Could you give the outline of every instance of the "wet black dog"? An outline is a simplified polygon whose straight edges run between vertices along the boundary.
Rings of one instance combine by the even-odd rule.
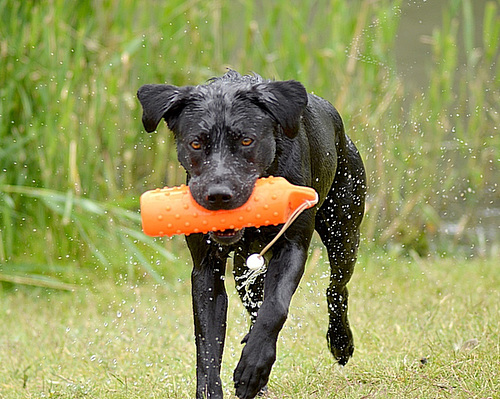
[[[224,277],[227,257],[234,250],[234,272],[239,292],[251,317],[252,327],[244,340],[245,346],[233,376],[238,398],[254,398],[267,383],[276,355],[276,341],[286,319],[291,298],[303,274],[311,238],[314,230],[318,232],[328,252],[331,270],[330,284],[327,293],[329,316],[327,339],[331,352],[341,365],[345,365],[353,352],[353,340],[347,316],[348,293],[346,286],[353,272],[359,240],[359,226],[363,216],[366,184],[363,163],[355,146],[345,134],[341,118],[333,106],[325,100],[307,93],[303,85],[295,81],[267,81],[258,76],[242,76],[232,70],[202,86],[145,85],[138,90],[138,97],[143,107],[143,124],[148,132],[154,131],[163,117],[175,135],[179,160],[187,172],[189,186],[196,201],[208,210],[233,209],[244,204],[252,192],[256,178],[281,175],[293,184],[313,187],[319,195],[319,205],[304,212],[273,246],[266,273],[261,275],[253,282],[244,281],[248,275],[245,260],[249,254],[257,252],[277,234],[279,227],[250,228],[215,232],[208,235],[192,234],[186,239],[193,258],[192,291],[197,352],[197,398],[223,398],[220,371],[226,328],[227,304]]]

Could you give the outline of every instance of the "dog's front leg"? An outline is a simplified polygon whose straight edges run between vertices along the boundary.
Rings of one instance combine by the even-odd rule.
[[[220,372],[226,329],[227,305],[227,296],[224,284],[224,279],[227,254],[223,254],[215,248],[207,245],[202,235],[191,235],[187,240],[192,256],[194,265],[191,278],[195,334],[197,354],[197,385],[196,398],[223,398]]]
[[[241,358],[234,372],[234,381],[238,398],[245,399],[254,398],[268,381],[272,366],[276,358],[276,344],[278,335],[286,320],[291,299],[303,274],[306,260],[310,236],[297,242],[287,241],[278,249],[273,249],[274,253],[268,267],[264,285],[264,299],[251,332],[247,336],[246,344],[243,349]]]

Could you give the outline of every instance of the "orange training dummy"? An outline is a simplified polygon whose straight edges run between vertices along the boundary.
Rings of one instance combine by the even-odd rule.
[[[302,206],[309,208],[315,205],[319,201],[316,191],[310,187],[296,186],[291,184],[285,179],[281,177],[268,177],[257,180],[252,194],[247,202],[239,208],[228,210],[209,211],[201,206],[192,198],[189,188],[185,184],[178,187],[151,190],[143,193],[140,200],[143,232],[151,236],[172,236],[178,234],[206,233],[210,231],[221,231],[229,229],[240,229],[246,227],[257,227],[285,223],[296,209]]]

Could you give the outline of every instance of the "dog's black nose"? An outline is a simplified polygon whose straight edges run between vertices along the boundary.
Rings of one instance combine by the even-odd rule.
[[[224,185],[214,185],[209,188],[206,198],[207,202],[212,210],[227,209],[231,208],[231,202],[233,198],[233,194],[231,189]]]

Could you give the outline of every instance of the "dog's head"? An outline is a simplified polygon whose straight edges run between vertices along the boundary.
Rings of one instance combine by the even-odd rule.
[[[242,206],[252,193],[256,179],[266,174],[276,155],[276,142],[279,137],[295,138],[299,130],[301,115],[307,104],[307,93],[303,85],[295,81],[263,81],[259,76],[242,76],[231,70],[225,77],[214,79],[206,85],[177,87],[170,85],[155,84],[142,86],[137,93],[143,108],[142,120],[146,131],[151,132],[155,130],[163,117],[176,138],[178,159],[188,173],[190,190],[194,198],[200,205],[209,210],[232,209]]]

